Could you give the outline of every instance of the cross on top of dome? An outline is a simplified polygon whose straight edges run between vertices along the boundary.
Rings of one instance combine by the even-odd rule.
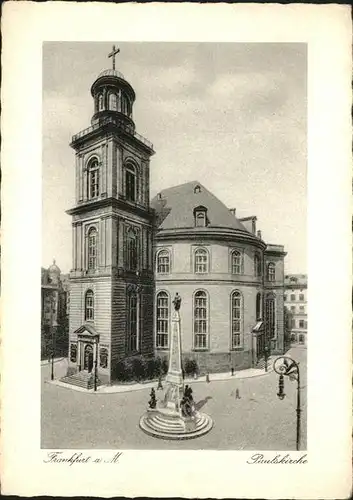
[[[120,52],[120,49],[115,47],[115,45],[113,45],[112,50],[113,51],[108,54],[108,58],[112,57],[112,69],[115,70],[115,59],[116,55]]]

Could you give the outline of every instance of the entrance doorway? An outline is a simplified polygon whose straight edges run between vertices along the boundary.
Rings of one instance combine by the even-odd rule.
[[[87,370],[89,373],[92,372],[93,366],[93,349],[92,345],[86,345],[84,351],[84,370]]]

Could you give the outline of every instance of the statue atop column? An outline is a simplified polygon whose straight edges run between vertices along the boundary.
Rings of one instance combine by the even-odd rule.
[[[180,310],[182,299],[177,292],[173,301],[174,309],[171,319],[171,328],[169,352],[169,365],[168,372],[166,376],[166,391],[163,399],[158,402],[155,407],[155,391],[152,399],[152,392],[151,399],[146,413],[140,418],[140,428],[146,433],[156,437],[167,439],[191,439],[202,435],[210,431],[213,425],[212,419],[207,415],[196,410],[192,394],[192,389],[188,386],[184,388],[184,384],[182,372],[182,354],[181,331]]]
[[[180,310],[181,302],[181,298],[178,293],[179,292],[177,292],[173,301],[174,306],[175,310],[175,311],[179,311]]]

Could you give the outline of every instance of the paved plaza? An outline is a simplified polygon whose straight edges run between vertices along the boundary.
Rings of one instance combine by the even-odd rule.
[[[192,384],[197,409],[210,415],[214,422],[214,428],[207,434],[194,440],[176,441],[166,441],[148,436],[139,429],[139,419],[146,409],[149,398],[150,388],[144,388],[137,391],[118,393],[90,393],[80,392],[48,383],[50,376],[50,367],[46,363],[42,365],[42,448],[61,449],[173,449],[268,450],[295,450],[296,428],[296,383],[285,377],[285,390],[286,396],[282,401],[277,398],[278,386],[278,375],[274,372],[251,378],[222,380]],[[287,354],[300,363],[302,395],[302,449],[306,449],[306,349],[302,347],[290,349]],[[55,364],[55,377],[64,376],[66,363],[63,359]],[[237,388],[241,399],[235,398]],[[157,396],[162,397],[162,391],[157,391]]]

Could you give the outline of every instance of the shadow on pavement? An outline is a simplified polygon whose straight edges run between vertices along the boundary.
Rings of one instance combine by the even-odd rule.
[[[195,406],[196,410],[200,410],[207,402],[210,399],[212,399],[212,397],[208,396],[207,397],[202,400],[201,400],[195,404]]]

